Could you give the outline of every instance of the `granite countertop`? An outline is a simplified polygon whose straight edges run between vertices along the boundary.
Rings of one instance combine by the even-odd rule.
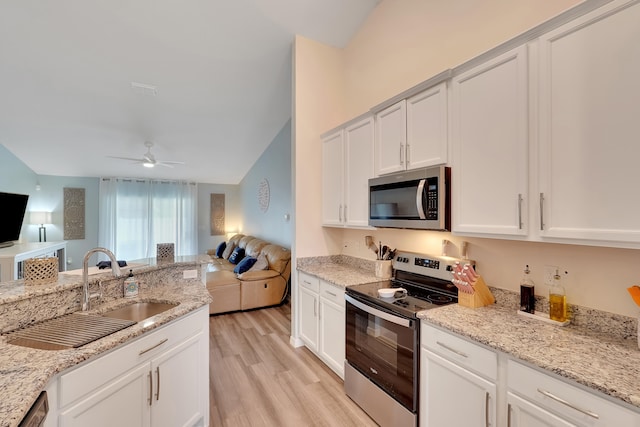
[[[376,277],[374,273],[374,262],[340,255],[338,256],[299,258],[297,260],[297,270],[317,277],[323,280],[343,288],[350,286],[381,281],[382,279]]]
[[[8,344],[4,336],[0,337],[0,427],[17,426],[39,394],[55,375],[84,361],[99,355],[202,307],[211,301],[210,295],[200,280],[186,280],[182,283],[173,284],[170,269],[163,273],[163,266],[151,266],[147,268],[147,272],[153,275],[154,284],[141,284],[139,296],[130,299],[118,298],[98,305],[88,313],[98,314],[137,301],[152,301],[179,304],[173,308],[108,336],[78,348],[63,350],[40,350]],[[57,285],[30,291],[32,297],[57,291],[61,294],[82,284],[67,277],[61,277]],[[19,298],[19,303],[29,303],[29,296],[14,293],[6,299],[12,301]],[[11,311],[5,308],[10,303],[4,303],[0,308],[3,316],[12,315]],[[184,260],[184,266],[192,266],[200,264],[198,260]]]
[[[473,309],[454,304],[440,307],[418,313],[419,318],[528,363],[603,393],[636,409],[640,409],[640,384],[637,379],[640,375],[640,351],[636,337],[637,320],[609,313],[573,306],[575,319],[567,326],[561,327],[533,318],[517,315],[517,293],[493,288],[498,303],[489,306]],[[381,280],[375,277],[373,262],[342,256],[302,258],[297,260],[297,269],[344,287]]]
[[[640,353],[637,340],[621,337],[571,325],[563,327],[518,315],[517,310],[496,304],[474,309],[453,304],[418,313],[418,317],[422,319],[538,367],[552,372],[562,377],[576,382],[634,406],[640,410],[640,384],[637,379],[640,374]]]

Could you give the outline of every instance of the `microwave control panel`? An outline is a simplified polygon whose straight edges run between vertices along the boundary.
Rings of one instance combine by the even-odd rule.
[[[426,183],[427,190],[426,193],[426,198],[427,204],[425,214],[427,220],[438,220],[438,177],[430,177],[432,178],[427,178]]]

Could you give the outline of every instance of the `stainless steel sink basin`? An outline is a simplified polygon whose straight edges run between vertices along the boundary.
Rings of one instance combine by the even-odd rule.
[[[134,321],[137,322],[148,318],[166,311],[177,306],[178,304],[163,303],[157,302],[136,302],[121,308],[109,311],[102,314],[102,316],[111,318]]]

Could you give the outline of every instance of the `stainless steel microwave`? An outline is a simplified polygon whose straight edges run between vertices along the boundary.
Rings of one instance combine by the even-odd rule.
[[[378,227],[437,230],[442,231],[450,231],[450,168],[445,166],[425,168],[369,179],[369,225]]]

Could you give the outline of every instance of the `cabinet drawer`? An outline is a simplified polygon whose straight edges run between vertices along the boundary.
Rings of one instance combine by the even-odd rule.
[[[623,407],[593,393],[573,385],[515,361],[509,359],[507,371],[507,382],[509,390],[531,402],[579,425],[600,426],[640,426],[640,414]]]
[[[497,355],[496,353],[450,333],[434,327],[425,322],[422,322],[421,333],[421,346],[448,359],[469,370],[489,379],[495,380],[497,376]]]
[[[208,314],[205,307],[156,330],[145,334],[131,342],[116,348],[107,354],[100,356],[66,372],[61,374],[59,384],[59,407],[62,408],[105,384],[114,378],[185,340],[201,331],[208,320]]]
[[[333,302],[341,306],[345,306],[344,294],[345,290],[337,286],[324,281],[320,281],[320,296],[325,299]]]
[[[299,284],[304,287],[316,293],[319,293],[319,286],[320,281],[318,278],[302,272],[299,272]]]

